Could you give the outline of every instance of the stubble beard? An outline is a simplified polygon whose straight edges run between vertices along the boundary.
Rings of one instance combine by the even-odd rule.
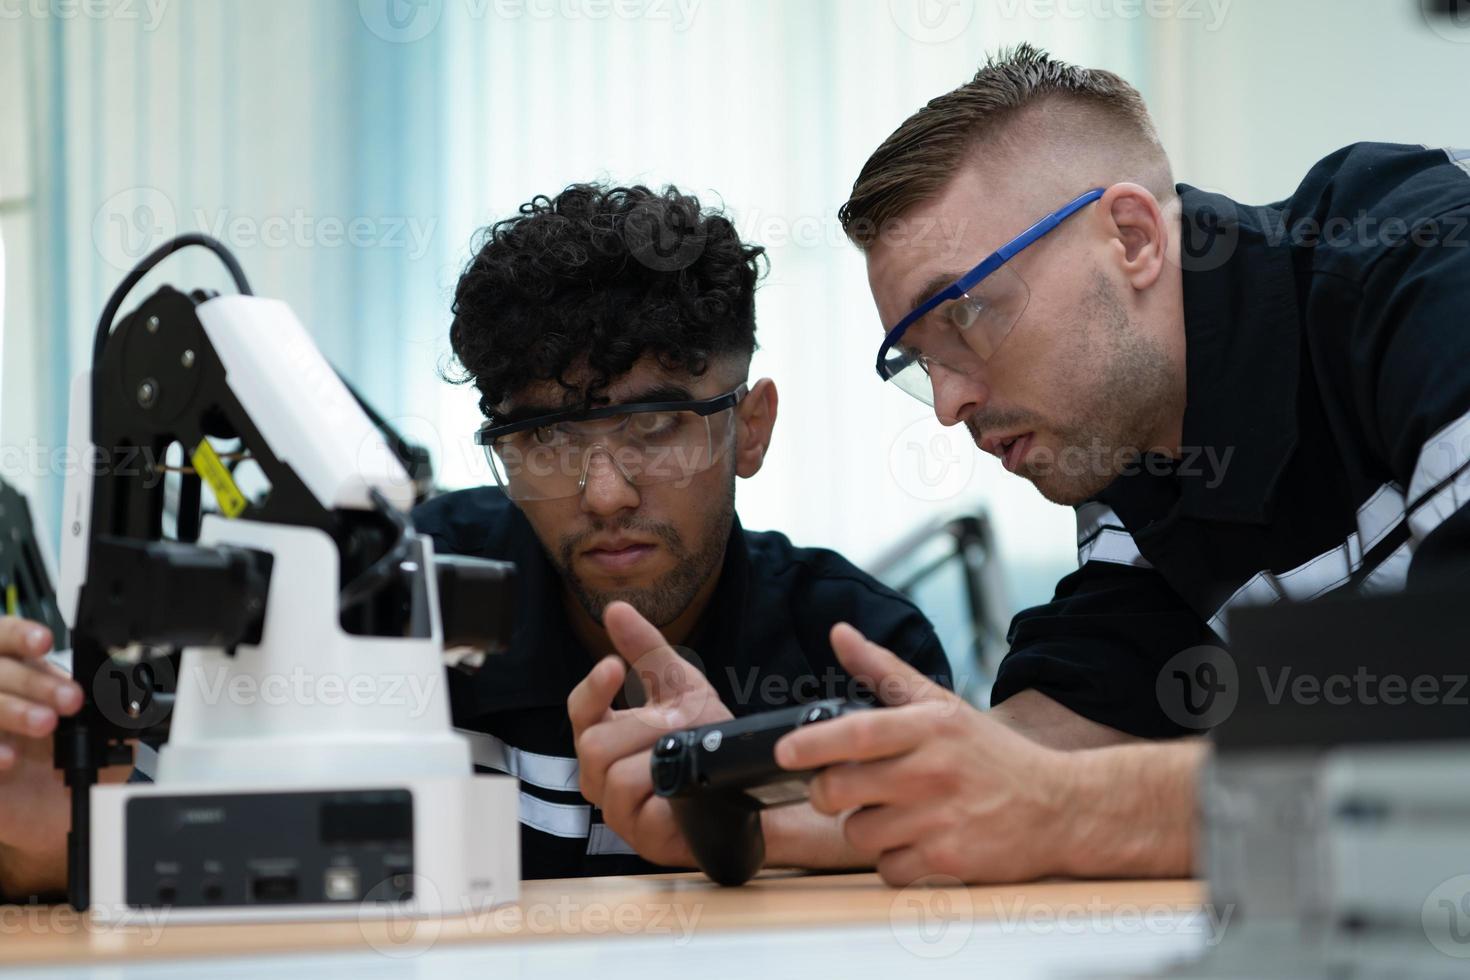
[[[1068,373],[1075,406],[1067,419],[1051,428],[1064,450],[1055,459],[1038,463],[1021,463],[1016,472],[1031,481],[1048,501],[1072,507],[1093,498],[1116,479],[1122,467],[1153,447],[1149,443],[1173,404],[1177,384],[1164,346],[1130,319],[1128,311],[1110,283],[1098,271],[1071,334],[1079,338],[1076,349],[1068,353],[1068,360],[1082,369]]]
[[[594,525],[589,531],[561,539],[556,562],[570,593],[592,620],[601,625],[603,611],[610,602],[622,600],[629,603],[655,626],[664,627],[678,619],[688,608],[702,587],[720,569],[734,518],[734,475],[732,471],[723,495],[714,502],[719,514],[709,523],[706,537],[691,549],[673,525],[636,518],[609,524]],[[587,537],[609,530],[646,533],[658,537],[674,558],[674,567],[650,584],[640,587],[597,589],[590,586],[577,575],[571,561]]]

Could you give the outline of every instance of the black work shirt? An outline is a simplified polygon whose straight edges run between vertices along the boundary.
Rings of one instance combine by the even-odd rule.
[[[1165,662],[1191,647],[1228,643],[1230,611],[1243,605],[1312,599],[1334,590],[1395,591],[1413,579],[1459,567],[1470,554],[1470,391],[1470,151],[1362,142],[1338,151],[1316,165],[1289,199],[1269,206],[1245,206],[1217,194],[1180,185],[1187,390],[1180,458],[1147,457],[1078,509],[1079,570],[1060,581],[1053,602],[1017,615],[993,696],[996,703],[1026,688],[1039,690],[1087,718],[1134,734],[1157,737],[1189,732],[1161,704],[1155,686]]]
[[[477,770],[513,773],[521,780],[522,872],[525,879],[666,871],[640,857],[602,821],[601,813],[581,796],[567,697],[595,663],[567,622],[560,577],[525,518],[497,487],[483,487],[446,494],[425,503],[413,512],[416,528],[434,539],[436,552],[509,560],[518,564],[516,615],[510,651],[490,658],[474,677],[451,674],[450,696],[454,724],[471,739]],[[736,717],[823,698],[856,693],[832,651],[827,636],[833,624],[844,620],[945,686],[951,686],[946,658],[930,624],[910,601],[887,588],[832,551],[795,547],[780,533],[745,531],[735,519],[718,584],[702,617],[683,647],[693,652],[722,701]]]

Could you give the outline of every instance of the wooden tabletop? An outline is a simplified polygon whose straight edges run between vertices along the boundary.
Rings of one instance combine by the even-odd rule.
[[[873,874],[827,875],[768,873],[742,888],[723,889],[694,874],[524,881],[520,902],[446,919],[291,922],[215,925],[170,923],[164,910],[104,926],[63,906],[0,906],[0,963],[67,964],[147,958],[205,957],[373,949],[388,952],[457,943],[564,940],[586,937],[688,935],[708,931],[866,926],[898,927],[930,912],[980,921],[1064,914],[1105,915],[1120,910],[1196,910],[1204,900],[1202,886],[1193,881],[1046,882],[1015,886],[888,888]]]

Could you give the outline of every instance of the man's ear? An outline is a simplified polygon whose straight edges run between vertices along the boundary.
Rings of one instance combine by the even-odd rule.
[[[737,427],[736,456],[736,474],[742,478],[752,477],[760,470],[769,447],[778,409],[778,395],[774,380],[763,378],[756,382],[734,412]]]
[[[1169,246],[1169,225],[1155,197],[1144,187],[1131,183],[1118,183],[1109,187],[1099,201],[1095,214],[1103,224],[1103,232],[1112,255],[1129,284],[1136,290],[1144,290],[1153,285],[1163,271]]]

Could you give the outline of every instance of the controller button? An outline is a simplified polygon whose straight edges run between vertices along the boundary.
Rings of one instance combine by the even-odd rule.
[[[706,734],[703,738],[701,744],[706,751],[713,752],[719,749],[722,742],[722,732],[717,729]]]

